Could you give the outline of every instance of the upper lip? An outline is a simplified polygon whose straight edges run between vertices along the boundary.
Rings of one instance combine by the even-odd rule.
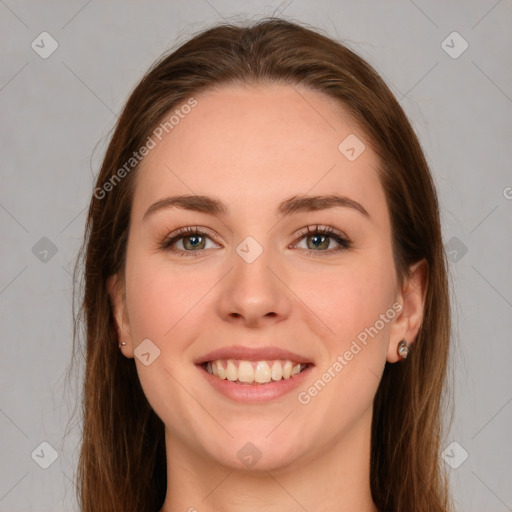
[[[250,361],[277,360],[289,360],[298,363],[308,363],[312,364],[311,360],[305,356],[294,352],[277,347],[265,347],[253,348],[237,345],[219,348],[199,357],[194,360],[194,364],[201,364],[219,359],[223,360],[230,359],[246,360]]]

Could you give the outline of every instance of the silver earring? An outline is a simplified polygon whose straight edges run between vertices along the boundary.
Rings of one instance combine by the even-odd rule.
[[[125,341],[121,342],[119,346],[121,347],[122,346],[126,346],[127,342],[123,342]]]
[[[405,339],[404,339],[400,341],[398,345],[397,350],[398,355],[406,359],[409,353],[409,346]]]

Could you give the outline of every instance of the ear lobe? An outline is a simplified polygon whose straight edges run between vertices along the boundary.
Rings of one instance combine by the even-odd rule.
[[[107,287],[110,299],[112,310],[119,346],[125,356],[130,358],[134,357],[128,319],[126,311],[124,292],[124,287],[119,278],[118,274],[110,276],[107,280]],[[125,342],[124,346],[120,345]]]
[[[387,361],[393,363],[403,358],[397,352],[399,342],[404,339],[410,347],[414,342],[421,327],[424,313],[425,297],[428,284],[428,263],[423,259],[410,267],[410,271],[402,289],[398,294],[397,301],[402,307],[391,328],[390,337],[387,353]]]

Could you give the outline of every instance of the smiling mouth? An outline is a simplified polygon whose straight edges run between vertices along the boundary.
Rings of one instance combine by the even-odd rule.
[[[226,360],[218,359],[201,364],[204,370],[216,377],[223,380],[228,380],[237,384],[256,385],[263,385],[272,382],[291,379],[302,372],[311,365],[308,363],[297,363],[290,360],[254,361],[230,359]]]

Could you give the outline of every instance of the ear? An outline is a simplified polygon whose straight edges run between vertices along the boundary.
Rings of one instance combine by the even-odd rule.
[[[409,275],[406,279],[402,288],[398,293],[396,302],[403,306],[395,319],[391,328],[390,337],[387,353],[387,361],[393,363],[401,359],[397,352],[398,343],[404,338],[410,347],[413,344],[416,338],[422,323],[424,311],[425,299],[428,277],[428,264],[424,259],[410,267]]]
[[[117,342],[121,351],[127,358],[134,358],[134,351],[126,309],[125,298],[124,285],[117,274],[110,276],[107,280],[107,287],[110,299],[117,335]],[[123,341],[127,345],[120,346]]]

